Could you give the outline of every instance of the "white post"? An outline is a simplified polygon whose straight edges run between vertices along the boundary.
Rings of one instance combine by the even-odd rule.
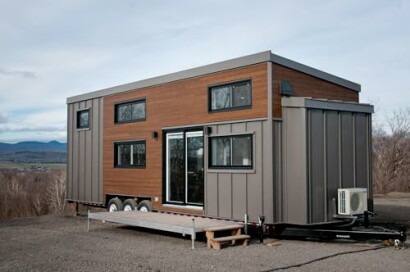
[[[195,249],[195,245],[194,245],[196,237],[195,224],[195,220],[196,219],[192,218],[192,225],[193,227],[191,235],[192,245],[192,249]]]
[[[89,232],[90,226],[90,220],[89,213],[90,215],[90,210],[88,210],[88,214],[87,219],[88,217],[87,222],[87,232]]]
[[[246,213],[244,216],[244,221],[245,225],[244,228],[244,232],[247,236],[248,232],[248,216]]]

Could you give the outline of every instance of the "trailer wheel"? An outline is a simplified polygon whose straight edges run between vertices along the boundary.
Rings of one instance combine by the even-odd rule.
[[[135,201],[134,200],[130,198],[130,199],[125,200],[123,204],[123,210],[126,211],[134,211],[137,205]]]
[[[138,210],[142,212],[151,212],[152,210],[152,205],[151,201],[147,200],[145,200],[141,201],[138,205]]]
[[[123,205],[121,200],[117,197],[111,199],[110,200],[107,207],[109,212],[123,211]]]

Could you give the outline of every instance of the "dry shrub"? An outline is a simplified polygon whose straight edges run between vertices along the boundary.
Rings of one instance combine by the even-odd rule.
[[[406,108],[395,112],[390,116],[388,116],[387,121],[389,131],[387,132],[381,126],[374,128],[373,141],[373,174],[374,192],[377,193],[383,194],[395,191],[410,191],[410,108]]]
[[[62,213],[64,208],[65,192],[65,171],[47,171],[43,172],[29,171],[23,172],[15,170],[0,170],[0,218],[10,218],[36,216],[51,213]]]

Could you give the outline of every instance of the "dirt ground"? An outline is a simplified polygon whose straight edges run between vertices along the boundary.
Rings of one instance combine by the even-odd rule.
[[[342,242],[323,242],[280,240],[281,241],[267,240],[262,244],[253,239],[248,247],[237,246],[224,248],[220,251],[208,249],[203,239],[196,242],[196,249],[192,251],[190,238],[159,232],[121,226],[95,221],[91,221],[91,230],[87,233],[87,221],[85,216],[48,216],[9,220],[0,220],[0,271],[165,271],[273,271],[280,268],[291,271],[408,271],[410,266],[410,249],[397,250],[393,247],[381,247],[381,242],[364,243]],[[410,225],[410,198],[375,198],[375,210],[379,213],[380,223],[392,220]]]

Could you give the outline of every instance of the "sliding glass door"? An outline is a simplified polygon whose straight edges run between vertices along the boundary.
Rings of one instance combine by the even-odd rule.
[[[189,131],[185,132],[180,132],[168,133],[166,137],[166,201],[172,203],[186,205],[198,205],[202,206],[204,201],[204,148],[203,131]]]

